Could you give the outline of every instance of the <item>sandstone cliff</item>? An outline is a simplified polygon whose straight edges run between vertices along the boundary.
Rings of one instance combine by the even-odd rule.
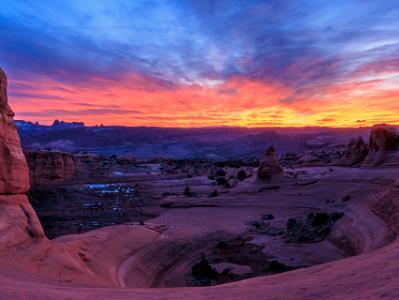
[[[20,244],[44,237],[43,230],[34,211],[29,203],[25,194],[29,188],[29,182],[28,169],[26,161],[20,145],[20,142],[13,119],[14,114],[8,105],[7,92],[7,78],[5,73],[0,68],[0,252]]]
[[[30,182],[32,185],[36,185],[58,183],[66,181],[73,178],[75,175],[75,160],[73,154],[59,151],[53,151],[41,150],[39,151],[25,151],[25,155],[29,166]]]

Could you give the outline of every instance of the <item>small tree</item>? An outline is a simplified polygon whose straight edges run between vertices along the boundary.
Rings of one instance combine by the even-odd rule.
[[[192,192],[190,190],[189,186],[186,186],[184,191],[184,195],[188,197],[191,197],[192,196]]]
[[[218,192],[216,189],[208,196],[211,197],[218,197]]]
[[[243,169],[241,169],[237,174],[237,179],[241,181],[245,180],[247,178],[247,174],[245,170]]]

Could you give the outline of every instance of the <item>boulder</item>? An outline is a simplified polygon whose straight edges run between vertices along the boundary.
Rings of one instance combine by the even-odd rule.
[[[32,185],[50,184],[55,183],[60,183],[74,178],[75,174],[75,160],[73,154],[64,152],[56,151],[38,150],[40,151],[25,151],[25,155],[28,163],[30,176],[30,181]]]
[[[258,169],[257,174],[257,178],[263,180],[269,180],[273,178],[275,176],[284,174],[283,173],[283,169],[278,163],[276,156],[276,152],[275,148],[271,145],[266,151],[264,160],[261,163]]]
[[[365,159],[367,156],[369,151],[368,146],[364,141],[362,137],[358,137],[358,138],[351,139],[347,146],[347,148],[343,156],[336,165],[347,166],[353,166],[361,164]]]
[[[378,124],[380,125],[375,125],[371,128],[371,132],[369,144],[369,151],[367,156],[362,165],[362,166],[367,167],[371,167],[381,165],[387,162],[387,157],[396,151],[397,149],[398,140],[395,127],[385,124]]]

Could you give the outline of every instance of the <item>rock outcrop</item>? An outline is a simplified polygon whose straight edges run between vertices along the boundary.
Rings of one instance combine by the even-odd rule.
[[[29,188],[28,174],[26,161],[20,146],[20,141],[13,120],[14,114],[8,105],[7,100],[7,80],[6,75],[0,68],[0,194],[22,194],[27,192]]]
[[[283,174],[283,170],[282,168],[279,164],[276,157],[276,151],[274,147],[270,146],[266,151],[264,160],[261,163],[258,169],[257,174],[257,178],[263,180],[268,180],[272,179],[272,177]]]
[[[375,125],[371,128],[371,132],[369,144],[369,151],[367,156],[362,165],[362,166],[367,167],[371,167],[381,165],[389,162],[389,156],[394,155],[397,149],[398,140],[395,127],[385,124],[378,124],[380,125]]]
[[[347,148],[343,156],[336,165],[347,166],[355,166],[361,164],[367,156],[369,151],[368,146],[364,141],[362,137],[358,137],[358,138],[351,139],[347,146]]]
[[[5,73],[0,68],[0,252],[23,243],[44,237],[43,230],[38,219],[25,194],[29,189],[29,180],[27,163],[21,148],[19,139],[13,119],[14,114],[8,105],[7,92],[7,78]]]
[[[323,163],[320,158],[315,155],[312,153],[306,153],[300,157],[296,162],[295,160],[295,165],[304,166],[317,166],[322,164]]]
[[[59,151],[53,151],[42,150],[38,151],[25,151],[25,155],[28,163],[30,176],[30,181],[32,185],[37,185],[57,183],[63,182],[74,178],[75,174],[75,160],[73,154]]]

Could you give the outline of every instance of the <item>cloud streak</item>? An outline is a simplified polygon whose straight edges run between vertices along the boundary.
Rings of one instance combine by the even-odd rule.
[[[394,120],[399,113],[399,107],[395,102],[399,95],[399,3],[395,1],[358,0],[238,1],[116,1],[27,1],[23,3],[5,0],[0,16],[0,63],[10,75],[10,100],[19,116],[48,123],[54,118],[83,121],[89,124],[99,123],[125,125],[189,126],[211,126],[217,124],[249,126],[261,126],[268,124],[279,126],[327,125],[336,126],[355,126]]]

